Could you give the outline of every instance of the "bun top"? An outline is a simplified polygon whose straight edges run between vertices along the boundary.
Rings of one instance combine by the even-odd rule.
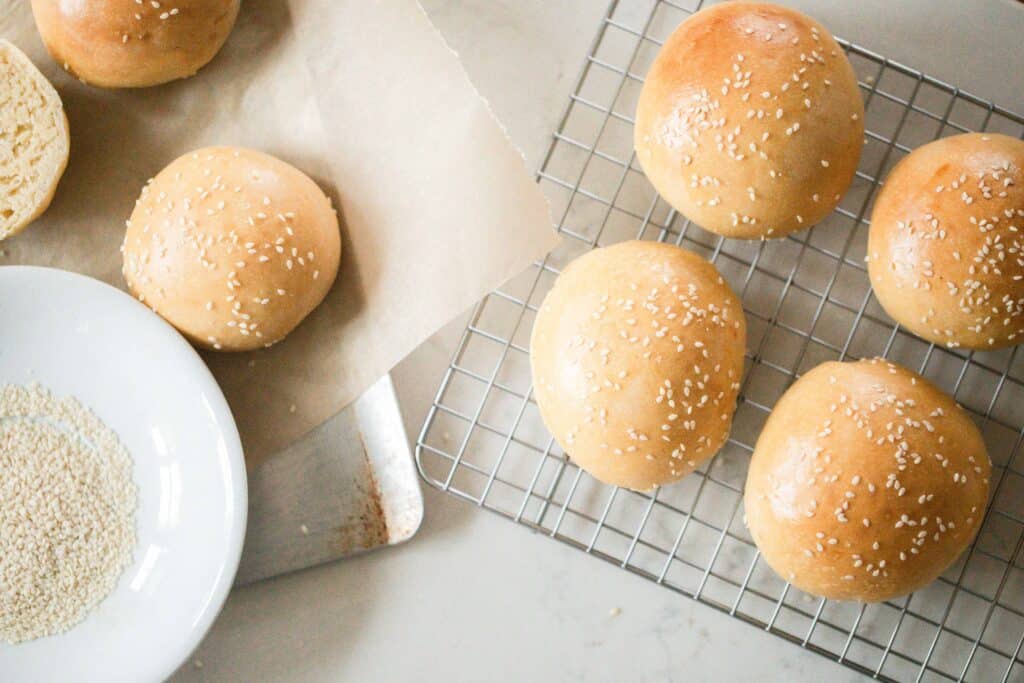
[[[745,321],[740,302],[710,262],[682,248],[649,241],[631,241],[595,250],[576,259],[563,271],[538,311],[531,339],[531,358],[535,395],[543,419],[557,441],[576,463],[602,482],[644,491],[683,477],[719,450],[728,435],[744,363]]]
[[[954,400],[925,379],[895,364],[880,359],[846,363],[830,362],[817,366],[797,381],[776,404],[758,440],[750,465],[745,494],[746,519],[753,537],[768,564],[795,586],[818,596],[874,602],[908,593],[935,579],[965,549],[981,527],[988,495],[991,465],[979,430]]]
[[[216,55],[232,30],[239,10],[240,0],[94,0],[71,2],[64,0],[32,0],[32,7],[38,29],[52,57],[68,71],[89,84],[110,88],[150,86],[193,75]]]
[[[124,276],[133,293],[197,344],[213,349],[238,351],[270,346],[292,331],[325,297],[337,274],[341,248],[338,220],[328,198],[309,177],[283,161],[256,151],[231,147],[210,147],[184,155],[167,166],[143,190],[128,223],[124,246]]]
[[[873,209],[868,242],[868,268],[873,289],[883,307],[894,319],[914,333],[939,345],[977,349],[995,349],[1024,342],[1024,141],[1004,135],[987,133],[956,135],[924,145],[900,161],[886,179]]]
[[[664,43],[646,78],[636,111],[635,142],[638,159],[655,188],[671,205],[706,229],[730,237],[749,238],[778,237],[814,225],[835,207],[855,175],[863,142],[863,105],[853,69],[841,48],[822,25],[797,11],[765,3],[725,2],[700,11],[684,21]]]

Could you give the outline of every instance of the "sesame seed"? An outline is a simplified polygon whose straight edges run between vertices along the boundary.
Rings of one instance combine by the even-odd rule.
[[[73,397],[57,397],[38,384],[0,386],[0,441],[2,445],[3,484],[0,488],[0,507],[7,513],[0,516],[0,586],[4,586],[4,618],[0,620],[0,640],[15,643],[61,633],[79,623],[113,590],[123,569],[130,563],[135,537],[136,488],[132,481],[132,457],[113,430]]]

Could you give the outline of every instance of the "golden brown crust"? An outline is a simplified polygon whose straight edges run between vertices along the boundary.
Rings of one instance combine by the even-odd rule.
[[[981,525],[988,496],[991,465],[980,432],[968,415],[947,395],[925,379],[897,365],[879,359],[852,363],[829,362],[816,367],[795,383],[777,403],[758,440],[750,465],[745,494],[746,523],[765,560],[778,574],[806,592],[833,599],[875,602],[912,592],[937,578],[971,542]]]
[[[871,282],[879,302],[896,321],[917,335],[939,345],[977,349],[995,349],[1017,344],[1024,340],[1024,155],[1024,141],[998,134],[963,134],[931,142],[908,155],[890,173],[875,204],[871,220],[868,249],[868,266]]]
[[[603,482],[645,491],[685,476],[719,450],[729,433],[744,362],[745,321],[739,300],[711,263],[681,248],[658,243],[634,241],[595,250],[575,260],[564,270],[539,310],[531,338],[531,358],[535,396],[544,421],[562,447],[578,465]]]
[[[219,350],[242,351],[268,346],[282,339],[322,302],[337,275],[341,247],[338,220],[329,200],[313,181],[297,169],[269,155],[241,148],[213,147],[190,152],[171,163],[145,186],[128,223],[124,246],[124,275],[131,292],[198,345]]]
[[[728,237],[747,238],[778,237],[813,226],[835,207],[855,175],[863,142],[863,105],[854,72],[844,53],[826,29],[812,19],[793,10],[765,3],[728,2],[704,9],[682,23],[663,45],[645,80],[637,110],[635,132],[637,156],[648,178],[668,203],[706,229]]]
[[[39,32],[52,57],[72,74],[90,84],[109,88],[150,86],[193,75],[216,55],[232,30],[240,5],[239,0],[90,0],[86,2],[70,2],[59,0],[32,0],[32,7]]]

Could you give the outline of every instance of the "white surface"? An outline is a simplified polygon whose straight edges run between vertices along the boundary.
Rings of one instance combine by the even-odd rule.
[[[59,396],[73,395],[116,431],[133,456],[133,478],[139,491],[136,518],[137,541],[132,564],[123,573],[115,589],[82,623],[65,633],[12,646],[0,642],[0,681],[68,681],[104,683],[153,680],[169,675],[185,659],[209,628],[230,588],[240,554],[246,515],[246,483],[240,441],[224,397],[196,353],[174,330],[131,297],[98,281],[61,271],[26,267],[1,267],[0,272],[0,384],[38,382]]]
[[[862,677],[825,659],[487,513],[428,489],[425,522],[418,536],[407,545],[236,591],[195,658],[203,666],[187,665],[173,678],[175,683],[199,681],[667,681],[856,681]],[[469,74],[526,155],[531,168],[538,167],[606,5],[603,0],[423,0],[428,13],[464,61]],[[1024,9],[1012,0],[976,0],[968,5],[958,0],[799,0],[785,3],[812,13],[839,35],[1019,110],[1024,110],[1024,76],[1019,35]],[[410,439],[416,436],[465,321],[452,324],[407,359],[394,374]],[[619,617],[608,614],[612,607],[622,608]]]

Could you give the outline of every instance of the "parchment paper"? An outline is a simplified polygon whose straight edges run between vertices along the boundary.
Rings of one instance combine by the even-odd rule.
[[[292,163],[315,178],[335,202],[342,220],[343,259],[339,278],[324,304],[285,341],[268,350],[244,354],[204,353],[233,410],[252,466],[335,414],[442,325],[555,245],[546,201],[454,56],[414,0],[246,0],[233,34],[219,56],[194,78],[144,90],[104,91],[77,82],[50,60],[35,30],[28,2],[6,3],[0,14],[0,33],[23,49],[53,82],[62,96],[71,126],[72,158],[49,211],[22,234],[0,243],[0,264],[39,264],[81,272],[124,288],[119,250],[126,220],[145,181],[178,155],[207,144],[238,144],[260,149]]]

